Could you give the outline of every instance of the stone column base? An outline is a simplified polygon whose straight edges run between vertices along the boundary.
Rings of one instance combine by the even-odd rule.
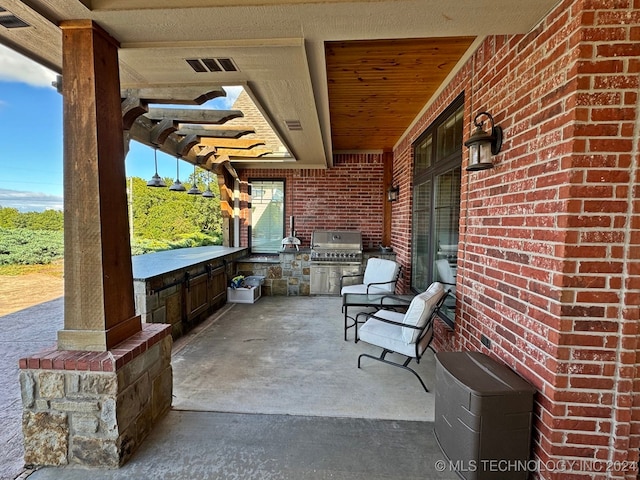
[[[165,324],[143,324],[141,331],[107,352],[66,351],[53,348],[20,360],[20,379],[23,407],[23,428],[26,464],[57,466],[69,464],[90,467],[116,468],[124,464],[140,445],[153,426],[171,406],[172,386],[171,351],[172,346],[171,327]]]

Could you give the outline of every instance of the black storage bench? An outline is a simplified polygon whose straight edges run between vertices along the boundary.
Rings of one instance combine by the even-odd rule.
[[[452,469],[456,470],[459,476],[467,480],[503,479],[508,480],[526,479],[529,473],[528,464],[530,452],[532,416],[535,388],[507,367],[478,352],[444,352],[436,354],[435,408],[435,436]]]

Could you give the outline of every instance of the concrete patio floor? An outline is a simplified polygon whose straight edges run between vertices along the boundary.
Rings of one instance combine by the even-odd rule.
[[[254,304],[229,304],[175,343],[173,356],[174,380],[174,400],[172,410],[154,429],[143,445],[129,462],[119,470],[88,470],[71,467],[42,469],[23,472],[22,479],[84,479],[89,475],[94,479],[156,478],[179,479],[183,478],[376,479],[451,479],[459,477],[439,464],[444,458],[433,436],[433,393],[425,393],[417,380],[408,372],[365,359],[361,370],[357,368],[357,356],[365,351],[374,352],[378,350],[361,342],[344,342],[340,297],[264,297]],[[434,366],[433,355],[417,367],[428,386],[433,386]],[[34,316],[28,310],[13,314],[12,321]],[[62,301],[53,305],[62,317]],[[20,393],[16,382],[9,393]]]

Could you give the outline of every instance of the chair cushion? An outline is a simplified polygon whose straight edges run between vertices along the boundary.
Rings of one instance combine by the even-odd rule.
[[[368,260],[363,279],[363,284],[368,285],[372,283],[391,282],[397,279],[399,272],[400,265],[396,262],[374,257]],[[389,284],[372,287],[384,292],[391,293],[395,291],[395,283],[387,283]]]
[[[358,335],[359,339],[373,345],[393,351],[409,357],[415,358],[416,354],[415,345],[407,343],[403,338],[402,330],[406,330],[405,328],[370,318],[362,326],[358,328]],[[401,323],[404,315],[401,313],[385,310],[380,310],[374,315]]]
[[[407,325],[422,327],[424,326],[433,313],[438,301],[444,293],[444,286],[439,282],[433,282],[426,291],[416,296],[411,302],[402,322]],[[402,328],[402,335],[405,342],[410,343],[416,343],[421,330],[406,328]]]

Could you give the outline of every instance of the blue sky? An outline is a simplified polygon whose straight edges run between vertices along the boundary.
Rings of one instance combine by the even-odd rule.
[[[62,97],[51,84],[57,76],[53,72],[0,45],[0,131],[4,137],[0,147],[0,207],[16,208],[21,211],[41,211],[47,209],[63,210],[63,178]],[[149,178],[154,174],[153,149],[131,140],[126,162],[127,176]],[[158,151],[158,174],[163,177],[176,177],[176,159]],[[203,107],[229,109],[239,90],[232,87],[228,92],[228,96],[207,102]],[[192,167],[182,161],[180,168],[181,180],[185,180],[192,171]]]

